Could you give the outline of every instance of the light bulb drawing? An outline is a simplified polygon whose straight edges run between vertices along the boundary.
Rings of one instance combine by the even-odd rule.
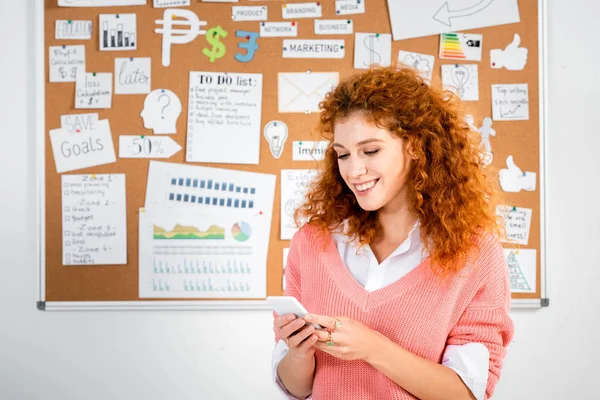
[[[470,79],[470,75],[469,71],[465,66],[457,64],[455,68],[452,69],[451,75],[452,81],[457,90],[460,97],[463,98],[465,93],[466,85]]]
[[[275,158],[279,159],[282,153],[283,147],[287,139],[288,135],[288,127],[284,122],[280,121],[272,121],[267,123],[264,129],[264,135],[269,144],[269,146],[271,153]]]

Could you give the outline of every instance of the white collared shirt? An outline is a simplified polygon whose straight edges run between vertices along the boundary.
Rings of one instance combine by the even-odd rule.
[[[358,241],[349,241],[347,237],[340,233],[333,233],[332,235],[342,260],[355,279],[368,291],[374,291],[395,282],[420,264],[423,259],[427,256],[420,235],[420,225],[418,220],[409,233],[407,239],[383,261],[379,263],[369,245],[365,245],[358,249]],[[489,352],[486,346],[480,343],[470,343],[463,345],[447,345],[443,357],[442,364],[452,369],[456,372],[478,400],[484,400],[485,391],[487,386],[489,367]],[[288,349],[284,341],[280,340],[274,348],[272,358],[272,364],[273,380],[288,399],[296,399],[283,386],[277,374],[277,368],[279,363],[287,353]]]

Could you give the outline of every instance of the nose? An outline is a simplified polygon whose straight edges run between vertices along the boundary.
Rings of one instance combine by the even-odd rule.
[[[363,160],[362,160],[358,157],[351,157],[349,161],[349,166],[348,173],[350,178],[352,179],[356,179],[366,174],[367,173],[367,169],[365,164]]]

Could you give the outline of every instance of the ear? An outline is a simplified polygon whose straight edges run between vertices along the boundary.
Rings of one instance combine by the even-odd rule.
[[[407,146],[406,150],[409,157],[413,160],[417,160],[418,158],[415,153],[412,145],[408,140],[407,142]]]

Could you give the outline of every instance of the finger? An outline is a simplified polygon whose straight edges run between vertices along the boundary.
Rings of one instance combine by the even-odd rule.
[[[335,328],[335,319],[334,317],[326,316],[315,314],[308,314],[304,316],[304,319],[309,322],[316,323],[326,328],[333,329]]]
[[[505,50],[514,49],[518,48],[521,42],[520,34],[516,33],[515,32],[513,40],[505,49]]]
[[[316,334],[313,333],[307,338],[303,341],[297,347],[298,349],[302,349],[306,350],[313,346],[317,341],[318,339],[316,335]]]
[[[329,332],[325,330],[315,330],[315,334],[320,342],[325,342],[328,340],[329,336]],[[333,332],[332,335],[333,337]]]
[[[287,324],[293,321],[297,318],[294,314],[287,314],[283,316],[279,316],[275,318],[274,323],[275,328],[279,329],[286,325]]]
[[[331,355],[335,355],[333,353],[335,352],[334,347],[330,346],[328,346],[325,344],[319,341],[318,341],[314,343],[313,347],[315,347],[315,348]]]
[[[287,339],[291,336],[296,332],[306,325],[306,323],[303,319],[299,318],[296,318],[296,319],[280,328],[280,337]]]
[[[288,346],[293,347],[297,347],[307,338],[314,332],[314,327],[310,325],[307,325],[299,331],[293,335],[288,339]]]

